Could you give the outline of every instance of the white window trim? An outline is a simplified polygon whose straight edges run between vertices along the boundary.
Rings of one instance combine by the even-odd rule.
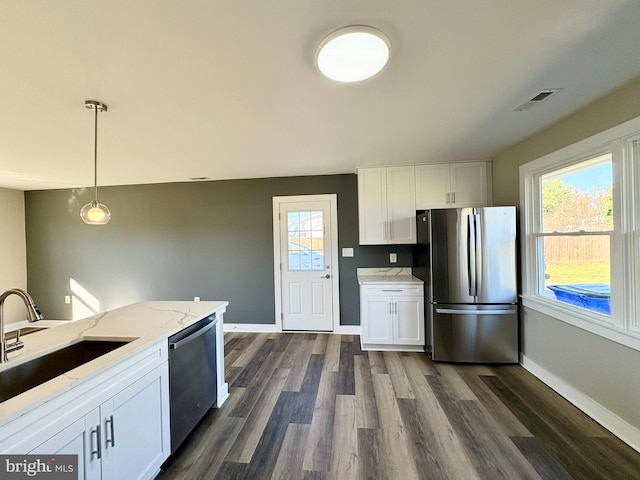
[[[640,226],[640,189],[634,185],[634,178],[640,178],[640,159],[634,158],[636,165],[631,164],[631,142],[640,139],[640,117],[638,117],[544,156],[520,167],[521,242],[522,252],[522,272],[523,288],[522,301],[524,306],[636,350],[640,351],[640,299],[636,299],[637,293],[636,284],[640,282],[640,234],[638,230]],[[538,295],[537,290],[536,237],[533,233],[539,217],[536,183],[540,175],[608,151],[612,152],[614,179],[614,211],[619,212],[620,218],[614,218],[616,224],[612,239],[611,274],[621,273],[623,278],[615,278],[623,286],[618,289],[612,288],[611,304],[612,322],[606,316]]]

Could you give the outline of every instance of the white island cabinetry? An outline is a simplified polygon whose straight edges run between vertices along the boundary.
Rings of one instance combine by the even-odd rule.
[[[14,365],[81,340],[101,339],[128,342],[108,353],[21,394],[0,403],[0,454],[78,454],[78,478],[95,480],[152,479],[158,474],[160,467],[171,453],[169,388],[168,337],[214,312],[218,321],[218,362],[223,361],[222,318],[228,302],[143,302],[48,330],[24,336],[23,360],[14,356]],[[217,407],[221,406],[228,396],[228,387],[224,380],[224,363],[218,365],[218,392]],[[12,368],[11,360],[0,367],[0,371]]]

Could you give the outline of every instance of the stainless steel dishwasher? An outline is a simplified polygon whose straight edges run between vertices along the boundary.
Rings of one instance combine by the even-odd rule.
[[[169,373],[171,453],[175,451],[207,412],[216,402],[217,397],[216,358],[216,330],[217,320],[214,314],[186,328],[169,338]]]

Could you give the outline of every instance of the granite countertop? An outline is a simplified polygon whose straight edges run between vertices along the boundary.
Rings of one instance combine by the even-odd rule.
[[[0,427],[27,410],[37,407],[50,399],[95,376],[156,342],[166,338],[201,319],[215,312],[224,313],[229,302],[223,301],[150,301],[137,303],[95,315],[82,320],[72,321],[62,325],[26,335],[21,338],[25,345],[22,349],[9,353],[9,361],[0,365],[0,373],[19,364],[83,340],[100,340],[129,341],[131,342],[17,396],[0,403]]]

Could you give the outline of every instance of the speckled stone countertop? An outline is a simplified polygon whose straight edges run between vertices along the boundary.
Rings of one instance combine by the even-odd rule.
[[[215,312],[221,314],[226,312],[227,301],[151,301],[137,303],[95,315],[90,317],[26,335],[21,338],[25,345],[22,349],[9,353],[9,361],[0,365],[0,373],[22,363],[73,344],[83,340],[98,340],[129,341],[129,343],[10,399],[0,403],[0,427],[24,412],[33,408],[108,369],[123,360],[151,345],[168,337],[201,319]]]

